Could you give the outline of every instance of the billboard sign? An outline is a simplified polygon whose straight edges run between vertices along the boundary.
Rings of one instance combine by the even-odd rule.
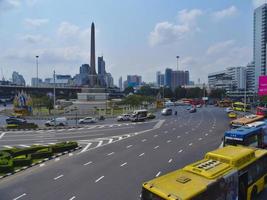
[[[258,94],[259,96],[263,96],[267,95],[267,76],[260,76],[259,79],[259,83]]]

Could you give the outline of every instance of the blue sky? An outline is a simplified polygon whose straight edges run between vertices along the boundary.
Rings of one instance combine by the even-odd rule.
[[[5,77],[9,78],[14,70],[22,74],[29,84],[31,77],[36,76],[35,55],[40,55],[39,77],[43,78],[52,76],[53,68],[57,73],[73,75],[77,73],[81,64],[89,63],[90,37],[90,25],[93,20],[96,26],[96,54],[99,56],[103,54],[107,65],[107,70],[113,74],[116,83],[120,75],[125,80],[127,74],[138,74],[143,76],[143,80],[151,82],[155,81],[155,75],[158,70],[164,71],[166,67],[176,68],[176,55],[180,55],[179,68],[185,70],[189,70],[191,80],[196,81],[200,78],[201,82],[207,80],[207,74],[231,66],[245,65],[252,60],[253,40],[253,9],[266,1],[264,0],[151,0],[75,0],[56,0],[0,0],[0,66]]]

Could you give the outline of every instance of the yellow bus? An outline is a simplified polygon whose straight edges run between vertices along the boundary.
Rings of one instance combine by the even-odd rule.
[[[240,146],[226,146],[226,147],[209,152],[205,156],[205,158],[195,163],[188,165],[182,169],[180,169],[144,183],[142,189],[141,200],[237,200],[255,200],[257,196],[264,188],[267,183],[267,150]]]
[[[247,125],[248,124],[258,121],[265,119],[264,118],[264,116],[260,115],[256,115],[250,114],[252,115],[247,115],[241,118],[237,118],[237,119],[231,121],[230,123],[230,127],[232,128],[236,128]]]
[[[238,111],[240,111],[245,112],[250,110],[250,106],[251,105],[240,102],[234,102],[232,105],[233,110]]]

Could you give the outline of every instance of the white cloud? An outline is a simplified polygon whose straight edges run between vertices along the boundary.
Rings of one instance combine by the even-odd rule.
[[[206,52],[207,55],[211,55],[220,54],[225,51],[225,50],[230,48],[233,47],[234,43],[235,45],[235,41],[233,40],[226,40],[228,41],[219,42],[212,45],[208,47],[208,48]]]
[[[264,4],[265,2],[266,4],[266,0],[252,0],[252,5],[253,3],[254,8],[256,8]]]
[[[20,38],[20,39],[25,42],[32,44],[39,44],[44,43],[49,41],[49,39],[41,35],[36,35],[28,34],[23,36]]]
[[[43,19],[41,18],[35,19],[28,18],[24,20],[24,24],[29,27],[39,27],[43,25],[48,23],[50,21],[47,19]]]
[[[0,9],[1,11],[5,11],[11,9],[19,7],[21,5],[21,1],[19,0],[0,0]]]
[[[185,10],[187,9],[179,11],[178,15],[178,19],[179,23],[177,24],[165,21],[166,22],[160,22],[155,25],[154,30],[150,33],[149,38],[149,42],[151,46],[154,46],[163,44],[167,44],[178,41],[179,40],[185,37],[188,33],[192,33],[199,29],[196,25],[196,21],[198,17],[202,15],[204,13],[200,10],[196,9],[190,10]]]
[[[57,33],[60,37],[70,37],[77,36],[78,32],[79,34],[80,29],[79,27],[75,25],[68,22],[62,22],[59,27]]]
[[[226,18],[228,18],[234,16],[238,13],[238,9],[234,6],[233,5],[228,8],[218,11],[214,12],[213,15],[216,18],[214,19],[220,20]]]

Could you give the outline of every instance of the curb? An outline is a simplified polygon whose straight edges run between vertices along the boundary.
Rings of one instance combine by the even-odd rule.
[[[43,128],[27,129],[12,129],[0,128],[0,131],[6,131],[4,132],[13,131],[31,131],[46,130],[58,130],[63,129],[65,130],[77,128],[77,129],[79,128],[83,128],[83,126],[70,126],[66,127],[49,127]]]
[[[27,169],[35,166],[50,160],[54,160],[53,159],[64,155],[74,151],[78,150],[82,148],[82,146],[79,146],[75,148],[64,152],[63,153],[59,153],[55,155],[48,158],[45,158],[41,160],[36,163],[32,163],[31,165],[22,167],[21,168],[14,171],[15,172],[8,173],[4,175],[0,176],[0,180],[6,177],[13,175],[22,171],[25,171]]]

